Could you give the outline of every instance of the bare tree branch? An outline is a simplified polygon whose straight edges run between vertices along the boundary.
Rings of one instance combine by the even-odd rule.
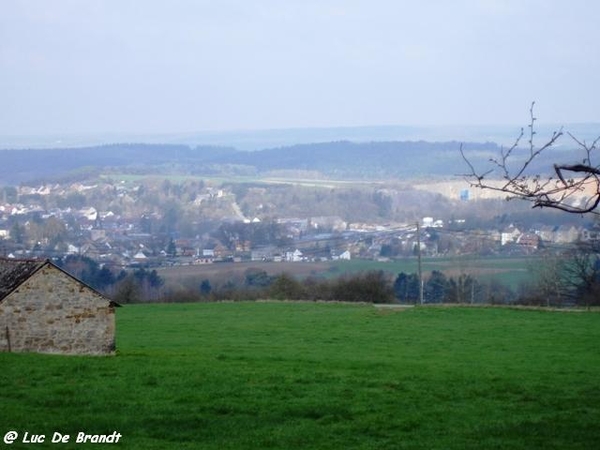
[[[470,171],[463,175],[472,187],[505,193],[508,199],[517,198],[532,202],[534,208],[552,208],[571,213],[584,213],[600,214],[596,209],[600,204],[600,166],[593,164],[592,159],[600,141],[600,136],[589,145],[568,133],[571,138],[583,152],[582,163],[556,163],[552,165],[554,173],[545,177],[539,174],[532,175],[528,173],[533,163],[544,157],[549,149],[553,147],[564,134],[562,128],[553,132],[552,136],[540,147],[535,146],[535,123],[537,119],[534,115],[534,101],[530,108],[530,115],[528,147],[524,149],[519,145],[524,136],[523,128],[511,148],[501,148],[499,158],[490,158],[491,168],[483,171],[477,170],[466,155],[462,143],[459,150]],[[517,153],[524,156],[524,160],[513,168]]]

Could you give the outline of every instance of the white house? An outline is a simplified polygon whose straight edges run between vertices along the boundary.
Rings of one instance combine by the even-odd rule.
[[[81,209],[79,212],[82,217],[89,221],[93,221],[97,220],[98,216],[98,214],[97,210],[93,207],[89,207],[87,208]]]
[[[339,259],[342,260],[351,260],[351,254],[349,250],[347,250],[345,251],[339,255]]]
[[[286,261],[291,262],[298,262],[303,260],[303,255],[301,251],[297,249],[293,252],[286,252]]]
[[[137,260],[143,260],[147,259],[147,257],[144,252],[140,250],[135,254],[133,258]]]
[[[516,242],[517,238],[521,235],[521,233],[517,228],[513,226],[509,226],[508,228],[501,232],[501,245],[505,245],[512,242]]]

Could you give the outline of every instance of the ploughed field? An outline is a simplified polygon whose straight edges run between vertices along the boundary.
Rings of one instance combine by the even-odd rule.
[[[200,449],[412,449],[593,449],[600,440],[600,313],[456,307],[375,308],[368,305],[270,302],[242,303],[162,304],[126,306],[117,310],[117,355],[113,357],[72,357],[30,354],[0,354],[0,438],[10,431],[47,436],[45,448],[55,432],[73,437],[70,443],[58,447],[74,448],[77,434],[100,435],[122,434],[118,443],[110,447],[150,449],[179,448]],[[27,447],[17,441],[11,448]]]

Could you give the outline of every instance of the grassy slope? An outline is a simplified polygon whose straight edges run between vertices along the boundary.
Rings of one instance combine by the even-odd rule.
[[[388,449],[405,448],[503,448],[510,449],[591,448],[600,441],[600,388],[597,381],[600,370],[600,313],[563,313],[501,309],[437,308],[416,308],[400,312],[378,311],[371,306],[287,303],[131,305],[118,310],[118,356],[105,358],[71,357],[25,354],[0,354],[1,435],[11,429],[36,433],[110,433],[115,429],[123,434],[122,448],[243,448]]]

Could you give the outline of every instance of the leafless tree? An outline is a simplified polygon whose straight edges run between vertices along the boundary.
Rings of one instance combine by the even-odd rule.
[[[563,278],[567,281],[571,297],[585,306],[597,305],[600,301],[600,242],[594,241],[588,242],[581,242],[564,255]]]
[[[542,257],[531,264],[530,272],[531,270],[535,282],[533,291],[539,298],[544,305],[548,307],[553,306],[561,306],[564,299],[568,297],[572,287],[571,282],[567,277],[566,265],[567,265],[565,256],[561,253],[551,250],[545,252]]]
[[[534,101],[530,108],[530,118],[527,147],[520,145],[526,134],[523,128],[513,145],[509,149],[501,148],[498,156],[489,160],[491,167],[483,171],[477,170],[465,154],[462,144],[459,152],[470,170],[464,175],[471,186],[505,193],[508,199],[517,198],[532,202],[534,208],[552,208],[571,213],[585,213],[600,214],[596,209],[600,203],[600,166],[591,161],[600,140],[600,136],[590,144],[580,140],[570,133],[566,133],[574,142],[582,153],[578,163],[552,164],[552,175],[530,174],[532,165],[548,154],[548,150],[556,145],[559,140],[565,133],[562,128],[553,132],[552,136],[542,145],[538,147],[534,144],[535,130]]]

